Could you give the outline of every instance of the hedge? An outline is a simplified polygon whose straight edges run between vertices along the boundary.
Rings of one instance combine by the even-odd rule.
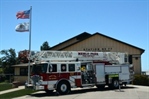
[[[146,75],[134,75],[134,78],[132,83],[135,85],[140,85],[149,86],[149,77]]]

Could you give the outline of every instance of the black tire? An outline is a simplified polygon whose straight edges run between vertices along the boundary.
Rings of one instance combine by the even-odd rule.
[[[100,90],[104,90],[105,86],[106,85],[96,85],[96,87]]]
[[[112,82],[109,86],[110,89],[115,89],[119,88],[119,80],[115,78],[111,80],[113,81]]]
[[[53,90],[46,90],[44,91],[48,94],[52,94],[53,92]]]
[[[127,83],[125,82],[123,84],[126,88]]]
[[[70,92],[70,84],[69,83],[65,81],[62,81],[58,83],[57,88],[58,89],[56,89],[58,93],[62,95],[67,94]]]

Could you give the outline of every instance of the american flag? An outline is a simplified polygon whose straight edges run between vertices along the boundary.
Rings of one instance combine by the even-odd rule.
[[[21,11],[17,12],[16,16],[18,20],[19,18],[22,19],[29,19],[30,11],[31,10],[24,10],[26,11]]]

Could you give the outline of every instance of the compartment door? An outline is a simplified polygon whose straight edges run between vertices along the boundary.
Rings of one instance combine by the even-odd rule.
[[[105,83],[105,70],[104,63],[96,63],[95,65],[96,71],[95,69],[96,73],[96,80],[97,78],[96,82],[99,83]]]

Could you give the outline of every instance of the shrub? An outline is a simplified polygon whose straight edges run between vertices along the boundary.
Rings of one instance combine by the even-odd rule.
[[[133,84],[136,85],[140,85],[149,86],[149,80],[148,76],[144,75],[134,75]]]
[[[5,81],[5,77],[0,75],[0,82],[4,82]]]

